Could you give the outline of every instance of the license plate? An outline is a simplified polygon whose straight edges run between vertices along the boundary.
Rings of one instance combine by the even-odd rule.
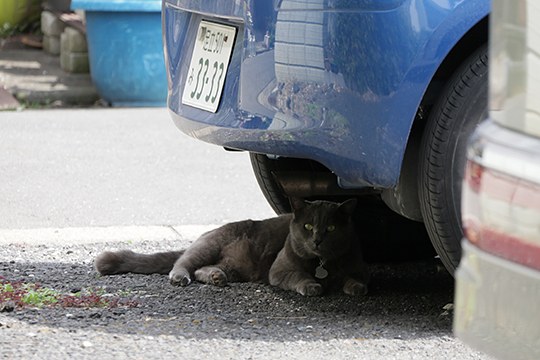
[[[194,47],[189,67],[188,76],[184,88],[182,98],[182,103],[188,105],[201,109],[215,113],[221,98],[224,86],[224,82],[233,48],[236,32],[236,28],[206,21],[200,22]]]

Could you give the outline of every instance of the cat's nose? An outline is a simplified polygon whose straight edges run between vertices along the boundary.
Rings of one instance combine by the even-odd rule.
[[[315,237],[314,240],[314,242],[317,248],[320,244],[321,244],[323,240],[322,237]]]

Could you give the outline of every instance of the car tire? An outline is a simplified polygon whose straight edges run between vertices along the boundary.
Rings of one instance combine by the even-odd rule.
[[[290,213],[291,209],[288,197],[284,193],[278,183],[274,178],[273,171],[279,170],[279,160],[272,160],[267,155],[254,153],[250,153],[250,158],[252,166],[256,179],[261,190],[267,201],[275,212],[278,214]]]
[[[463,235],[461,223],[461,187],[466,161],[466,150],[469,137],[477,126],[486,116],[488,89],[488,66],[487,45],[478,49],[461,64],[448,81],[431,111],[423,135],[419,159],[419,193],[422,216],[432,244],[448,271],[453,274],[461,259],[461,242]]]

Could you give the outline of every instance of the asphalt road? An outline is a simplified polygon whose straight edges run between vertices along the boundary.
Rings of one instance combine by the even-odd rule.
[[[139,109],[135,110],[65,110],[0,113],[0,276],[0,280],[14,285],[39,283],[63,302],[52,305],[0,306],[0,357],[29,359],[108,358],[267,359],[284,358],[317,359],[488,359],[453,338],[451,331],[452,314],[447,305],[453,302],[453,281],[436,260],[394,265],[371,264],[372,279],[368,296],[356,298],[334,293],[321,298],[308,298],[260,284],[233,284],[223,289],[196,283],[186,288],[171,287],[165,276],[128,275],[101,277],[93,270],[93,258],[104,249],[126,248],[146,252],[186,247],[203,231],[226,221],[248,218],[261,218],[273,215],[254,182],[246,154],[226,152],[183,136],[174,127],[164,109]],[[73,306],[84,300],[82,308]]]
[[[246,153],[228,152],[217,146],[212,146],[183,135],[174,125],[166,109],[91,109],[87,110],[49,110],[0,113],[0,228],[30,228],[142,225],[216,224],[245,217],[263,218],[274,215],[256,185]]]

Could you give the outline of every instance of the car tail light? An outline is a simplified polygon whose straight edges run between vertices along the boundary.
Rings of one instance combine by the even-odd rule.
[[[474,160],[468,160],[463,187],[462,214],[465,235],[469,242],[485,251],[517,263],[540,270],[540,185],[536,183],[509,175],[501,171],[496,170],[484,166]]]

